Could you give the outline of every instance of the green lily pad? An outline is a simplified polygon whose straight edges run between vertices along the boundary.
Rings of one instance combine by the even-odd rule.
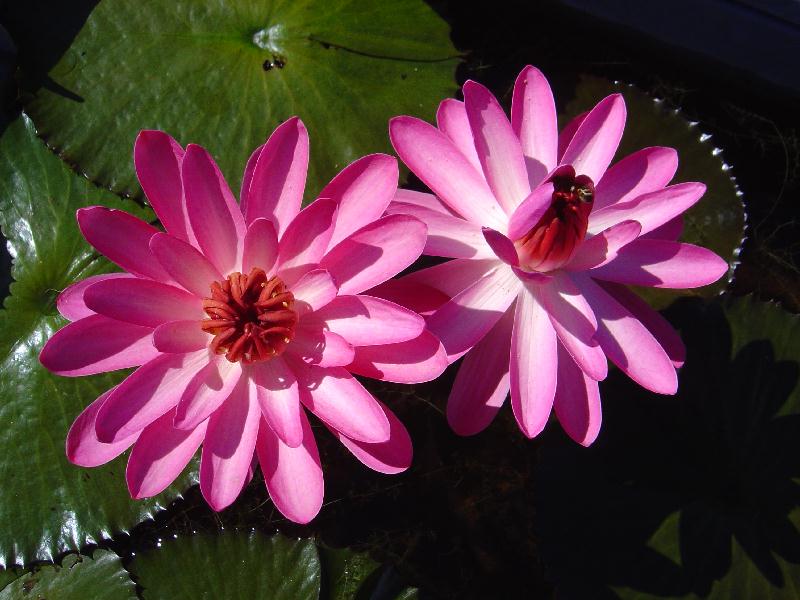
[[[189,0],[151,2],[144,11],[140,5],[123,0],[101,0],[59,62],[48,73],[50,84],[35,89],[25,105],[42,135],[69,161],[75,163],[92,179],[120,193],[140,195],[131,160],[131,144],[140,129],[164,129],[184,144],[191,142],[205,146],[216,158],[236,191],[248,156],[281,121],[298,114],[308,127],[312,145],[307,199],[312,198],[339,169],[364,154],[389,150],[387,119],[399,113],[431,118],[439,100],[455,93],[454,71],[459,59],[451,42],[447,25],[423,0],[399,0],[389,3],[376,0],[233,0],[229,2],[199,3]]]
[[[709,136],[703,134],[700,124],[688,122],[678,111],[650,97],[637,88],[594,77],[583,76],[576,89],[575,97],[567,106],[561,121],[562,127],[573,117],[589,109],[598,101],[611,93],[622,93],[627,109],[626,127],[615,161],[641,148],[652,146],[667,146],[678,150],[679,166],[672,183],[698,181],[706,184],[707,190],[702,199],[684,214],[684,229],[680,240],[709,248],[728,261],[731,266],[728,276],[711,285],[691,290],[664,290],[645,288],[636,290],[654,306],[662,308],[681,295],[712,297],[724,290],[736,264],[744,236],[745,212],[736,183],[731,176],[730,166],[725,163],[720,150],[714,147]]]
[[[20,577],[23,572],[19,569],[10,568],[12,569],[8,569],[0,570],[0,590],[2,590],[8,585],[12,582]]]
[[[666,315],[680,330],[687,345],[688,358],[681,372],[678,396],[669,398],[647,393],[616,371],[603,383],[604,425],[596,444],[588,451],[572,443],[554,426],[545,433],[537,477],[537,512],[541,554],[549,576],[563,597],[640,599],[649,598],[796,598],[800,583],[800,492],[796,483],[800,474],[800,319],[777,306],[746,298],[717,300],[681,299],[669,308]]]
[[[33,571],[18,578],[0,591],[0,600],[43,600],[47,599],[72,600],[136,600],[135,585],[123,567],[117,555],[110,551],[96,550],[93,557],[70,554],[63,559],[60,566],[49,564],[36,567]]]
[[[45,340],[67,322],[56,313],[55,302],[58,292],[76,280],[112,269],[112,264],[98,256],[81,237],[74,217],[77,208],[95,203],[130,210],[142,218],[150,218],[151,213],[97,188],[70,170],[38,138],[31,120],[23,116],[9,124],[0,138],[0,224],[13,260],[11,293],[0,312],[0,422],[0,554],[0,565],[23,564],[33,560],[51,560],[56,555],[131,527],[174,498],[191,483],[186,475],[160,497],[145,501],[130,500],[124,480],[124,463],[120,458],[96,469],[82,469],[67,462],[64,449],[65,438],[71,422],[93,399],[120,381],[124,373],[78,378],[63,378],[51,374],[38,363],[38,354]]]
[[[370,557],[367,552],[358,553],[348,549],[336,549],[320,546],[319,551],[322,564],[324,599],[329,600],[415,600],[418,596],[418,589],[406,586],[402,578],[394,572],[393,568],[382,566]]]

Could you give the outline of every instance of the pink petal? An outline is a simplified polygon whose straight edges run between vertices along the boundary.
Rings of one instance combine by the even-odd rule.
[[[264,218],[257,218],[250,223],[244,240],[243,247],[242,272],[247,274],[254,268],[260,268],[270,275],[278,257],[278,240],[277,233],[274,223]]]
[[[481,229],[486,242],[498,258],[507,264],[513,266],[519,266],[519,258],[515,247],[512,241],[501,233],[489,228],[485,227]]]
[[[677,241],[680,237],[683,231],[684,224],[682,215],[679,215],[660,226],[652,230],[644,236],[640,237],[652,239],[659,239],[673,241]]]
[[[187,385],[176,406],[173,423],[174,428],[188,430],[196,427],[210,416],[227,400],[242,377],[242,368],[240,363],[231,363],[222,356],[213,356],[205,366],[198,371]]]
[[[466,111],[473,134],[475,145],[487,182],[506,213],[510,215],[531,191],[528,176],[520,142],[502,108],[488,89],[474,81],[468,80],[463,87]]]
[[[62,316],[71,321],[75,321],[96,314],[85,305],[83,297],[84,292],[88,287],[97,282],[109,279],[126,278],[132,277],[132,275],[125,273],[111,273],[91,276],[72,284],[60,293],[56,302],[58,311]]]
[[[477,171],[446,135],[427,123],[416,118],[401,116],[390,120],[390,136],[393,146],[404,163],[446,204],[469,221],[502,230],[507,219],[482,174]]]
[[[404,204],[409,204],[424,208],[450,216],[459,217],[459,215],[453,211],[433,194],[424,192],[419,192],[406,189],[397,189],[393,198],[393,202]]]
[[[333,199],[338,205],[336,225],[328,247],[331,248],[356,231],[382,216],[384,211],[391,201],[397,189],[399,173],[397,162],[395,158],[385,154],[373,154],[361,158],[346,167],[320,192],[320,197]]]
[[[247,197],[249,193],[250,186],[257,162],[260,155],[267,143],[265,143],[256,148],[251,154],[246,164],[242,179],[239,198],[241,212],[246,215],[246,208],[248,201]]]
[[[537,297],[550,316],[551,323],[561,343],[575,362],[587,375],[596,380],[603,380],[607,375],[607,359],[594,337],[597,330],[597,321],[592,308],[566,273],[557,273],[550,285],[538,286]]]
[[[243,377],[225,402],[209,419],[201,456],[200,473],[200,487],[202,494],[213,510],[220,511],[232,504],[243,488],[253,459],[261,415],[253,384],[249,379]]]
[[[340,367],[349,365],[352,361],[354,356],[354,348],[346,339],[336,333],[325,330],[321,324],[303,323],[296,330],[295,337],[286,349],[287,355],[302,361],[307,364],[313,364],[322,367]]]
[[[391,215],[377,220],[356,232],[332,249],[321,261],[320,266],[328,270],[339,287],[339,294],[355,294],[384,282],[410,265],[420,256],[426,242],[426,226],[416,218],[406,215]]]
[[[677,369],[685,363],[686,350],[680,335],[662,315],[656,311],[639,296],[625,286],[607,282],[599,282],[600,286],[604,289],[646,327],[665,351]]]
[[[212,337],[201,329],[201,320],[182,320],[180,321],[171,321],[158,326],[153,332],[153,344],[159,352],[176,353],[180,354],[200,350],[208,346]]]
[[[180,172],[184,152],[180,145],[170,136],[162,131],[150,130],[142,130],[137,137],[134,148],[134,161],[138,179],[148,200],[165,229],[172,235],[187,242],[195,244],[195,239],[189,223],[183,196],[183,188]]]
[[[478,173],[482,172],[482,167],[476,150],[472,132],[464,103],[449,97],[441,102],[437,111],[436,118],[438,129],[447,135],[456,147],[469,161]]]
[[[387,441],[380,443],[368,443],[352,440],[343,435],[335,430],[330,430],[339,440],[362,464],[375,471],[386,474],[396,474],[404,471],[411,465],[413,454],[411,439],[406,429],[400,421],[384,404],[379,402],[390,424],[390,436]]]
[[[598,183],[608,167],[616,152],[624,129],[626,117],[626,110],[624,100],[620,94],[614,94],[602,100],[592,109],[580,125],[561,159],[561,164],[569,164],[573,166],[577,175],[586,175]]]
[[[642,194],[659,190],[665,187],[674,176],[678,166],[678,155],[674,149],[665,147],[652,147],[642,149],[627,156],[609,168],[596,185],[593,210],[597,210],[616,203],[629,201]]]
[[[606,264],[591,271],[593,277],[625,284],[662,288],[681,289],[700,287],[718,281],[728,270],[728,263],[710,250],[689,244],[669,241],[649,239],[641,239],[633,242],[621,249],[615,259]]]
[[[172,278],[188,291],[201,298],[209,297],[212,283],[224,279],[214,265],[202,254],[196,248],[181,240],[166,233],[156,233],[150,240],[150,246],[151,252]]]
[[[311,323],[321,323],[332,332],[339,334],[354,346],[386,344],[400,342],[415,338],[421,334],[425,325],[424,320],[414,312],[387,300],[363,295],[347,295],[338,297],[322,309],[309,317]]]
[[[98,440],[105,443],[112,443],[132,435],[141,430],[175,406],[192,378],[209,361],[206,350],[183,355],[162,354],[139,368],[119,385],[109,396],[97,415],[96,428]]]
[[[210,154],[200,146],[190,144],[187,148],[181,167],[181,174],[189,219],[199,245],[204,254],[216,267],[220,273],[227,274],[234,270],[241,256],[242,250],[241,245],[246,233],[245,220],[222,174]]]
[[[455,296],[429,317],[427,326],[431,332],[438,336],[445,348],[451,361],[470,349],[482,339],[502,316],[517,296],[521,284],[511,269],[504,265],[492,271]]]
[[[429,315],[450,299],[448,295],[428,285],[411,281],[403,278],[389,280],[367,291],[370,296],[381,298],[407,308],[425,317]]]
[[[589,113],[589,110],[573,118],[563,129],[559,135],[558,140],[558,162],[561,163],[563,155],[573,138],[578,129]]]
[[[417,338],[403,342],[385,345],[363,346],[355,348],[354,358],[346,368],[353,373],[379,380],[410,384],[431,381],[443,373],[449,363],[444,348],[436,337],[427,331],[423,331]]]
[[[538,284],[542,285],[547,284],[552,281],[554,275],[533,271],[529,271],[516,267],[512,266],[512,270],[517,277],[522,281],[531,284]]]
[[[623,247],[637,239],[641,231],[641,225],[635,221],[623,221],[585,240],[575,251],[564,268],[570,271],[582,271],[603,265],[614,259]]]
[[[84,376],[138,366],[151,360],[159,354],[152,344],[152,329],[114,320],[102,315],[92,315],[69,324],[54,334],[47,342],[40,353],[39,360],[49,370],[62,376]]]
[[[316,269],[306,273],[293,285],[291,290],[295,299],[294,309],[301,316],[311,312],[319,310],[336,298],[338,290],[330,274],[325,269]]]
[[[515,418],[522,431],[527,437],[532,438],[539,434],[547,423],[554,400],[557,378],[557,338],[547,312],[527,287],[520,292],[515,313],[510,354],[510,381],[511,403]]]
[[[501,265],[497,259],[482,259],[478,260],[462,259],[455,259],[427,268],[416,271],[404,276],[400,280],[407,284],[420,284],[431,287],[445,294],[449,297],[455,296]]]
[[[674,394],[678,387],[677,375],[670,359],[659,343],[640,321],[589,277],[576,275],[574,279],[593,309],[598,320],[598,329],[595,337],[600,344],[607,357],[638,384],[653,392],[664,394]]]
[[[271,360],[254,364],[252,370],[253,377],[256,387],[256,396],[263,417],[271,429],[283,443],[292,448],[300,446],[303,441],[303,420],[302,409],[299,399],[299,392],[297,380],[293,372],[282,358],[278,357]]]
[[[307,130],[299,118],[293,117],[279,125],[263,146],[255,164],[247,193],[242,195],[241,210],[249,224],[258,218],[266,218],[274,222],[279,233],[283,233],[299,211],[305,187],[309,156],[309,142]]]
[[[484,338],[465,356],[454,381],[447,403],[447,421],[455,433],[465,436],[477,434],[485,429],[491,422],[505,401],[510,389],[509,372],[509,357],[514,311],[508,310]]]
[[[387,214],[404,214],[413,216],[427,225],[428,235],[423,254],[430,256],[440,256],[456,258],[485,258],[493,256],[482,235],[480,226],[455,216],[417,205],[393,202],[387,210]]]
[[[526,66],[516,79],[512,100],[511,121],[513,131],[520,141],[527,169],[530,188],[534,189],[557,164],[558,131],[556,109],[551,89],[544,75],[536,67]]]
[[[561,345],[559,345],[558,354],[558,380],[555,395],[554,410],[561,425],[567,434],[576,442],[587,447],[595,441],[600,430],[602,419],[602,414],[598,382],[581,371]]]
[[[95,432],[95,421],[98,411],[114,388],[104,393],[94,401],[79,415],[70,428],[66,440],[66,454],[70,462],[79,466],[88,467],[95,467],[106,463],[117,457],[134,443],[138,437],[138,433],[112,444],[105,444],[98,441]]]
[[[541,185],[533,190],[523,201],[511,216],[508,227],[508,236],[513,240],[519,239],[526,235],[538,222],[550,206],[554,189],[553,184],[548,182]]]
[[[163,491],[180,475],[196,452],[205,435],[207,423],[203,422],[192,430],[177,429],[172,426],[174,411],[168,411],[145,428],[134,446],[128,461],[126,472],[126,479],[131,496],[136,499],[151,497],[157,495]]]
[[[168,321],[199,319],[204,316],[199,298],[177,287],[145,279],[131,278],[114,278],[95,283],[84,291],[84,300],[90,309],[113,319],[147,327],[155,327]]]
[[[352,439],[372,443],[380,443],[389,439],[390,429],[388,420],[374,397],[342,367],[324,368],[293,363],[292,368],[300,385],[300,399],[307,408],[328,425]]]
[[[307,523],[317,515],[322,505],[324,494],[324,486],[322,470],[313,432],[304,413],[301,410],[301,420],[303,429],[302,444],[295,448],[288,447],[280,440],[262,418],[260,425],[256,448],[259,460],[267,488],[276,508],[289,519],[298,523]]]
[[[147,223],[123,211],[93,206],[77,210],[78,224],[83,235],[90,244],[109,259],[130,273],[160,281],[169,280],[169,276],[159,263],[153,260],[148,244],[151,237],[159,231]]]
[[[277,266],[277,273],[284,281],[290,287],[305,273],[315,268],[322,258],[327,247],[334,229],[337,206],[334,201],[327,199],[318,199],[302,210],[287,227],[280,239]]]
[[[594,234],[626,220],[634,220],[640,223],[642,227],[641,236],[646,234],[681,214],[696,203],[705,192],[706,186],[701,183],[688,182],[671,186],[655,192],[639,196],[629,201],[612,205],[591,213],[589,219],[589,233]]]

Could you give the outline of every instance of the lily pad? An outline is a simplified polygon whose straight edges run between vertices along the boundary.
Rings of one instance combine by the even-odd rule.
[[[679,328],[687,345],[688,358],[681,372],[678,396],[669,398],[649,394],[615,371],[603,384],[605,423],[597,442],[588,451],[571,443],[556,427],[545,432],[537,477],[537,510],[541,553],[549,578],[556,583],[560,598],[729,598],[744,594],[751,598],[795,599],[800,585],[800,493],[796,484],[800,473],[800,319],[777,306],[746,298],[718,300],[682,299],[667,309],[667,317]]]
[[[42,600],[46,599],[71,600],[136,600],[135,585],[123,567],[117,555],[110,551],[96,550],[93,557],[71,554],[66,556],[58,566],[52,564],[37,566],[33,571],[18,578],[0,591],[0,600]]]
[[[358,553],[348,549],[337,549],[321,546],[318,548],[323,569],[323,593],[321,597],[327,600],[415,600],[418,596],[417,588],[408,587],[392,566],[382,566],[365,552]]]
[[[709,136],[704,134],[699,124],[687,121],[677,110],[635,88],[595,77],[583,76],[577,86],[574,99],[567,105],[561,120],[561,127],[573,117],[587,110],[604,97],[613,93],[621,93],[625,100],[628,114],[624,133],[615,161],[641,148],[652,146],[665,146],[675,148],[679,156],[679,168],[672,182],[698,181],[706,184],[707,190],[702,199],[684,214],[684,228],[680,240],[709,248],[728,261],[731,266],[728,276],[711,285],[691,290],[664,290],[647,288],[638,290],[654,307],[662,308],[680,295],[712,297],[724,290],[736,264],[744,236],[745,212],[735,180],[731,176],[731,167],[724,162],[722,151],[714,146]]]
[[[150,2],[146,9],[126,0],[101,0],[58,63],[48,73],[50,84],[35,89],[25,105],[42,135],[69,161],[78,165],[91,179],[120,193],[140,195],[131,159],[131,143],[140,129],[165,129],[184,144],[191,142],[207,147],[236,190],[249,155],[277,125],[292,115],[299,115],[308,127],[312,145],[307,199],[311,199],[339,169],[364,154],[389,150],[387,119],[399,113],[431,118],[439,100],[455,92],[454,72],[459,60],[446,24],[423,0],[357,0],[232,0],[228,2],[199,3],[189,0]]]
[[[51,374],[38,363],[38,354],[45,340],[66,322],[54,309],[57,293],[75,280],[112,269],[112,265],[97,255],[81,237],[74,217],[76,209],[93,203],[130,210],[146,219],[151,213],[98,188],[74,173],[45,147],[37,135],[31,120],[23,116],[8,125],[0,139],[0,224],[13,260],[11,293],[0,312],[0,372],[0,477],[0,566],[52,559],[56,555],[129,528],[169,502],[191,483],[186,475],[160,497],[145,501],[131,501],[124,482],[124,462],[120,459],[92,470],[75,467],[65,459],[64,441],[71,422],[92,400],[121,380],[123,373],[79,378],[63,378]]]

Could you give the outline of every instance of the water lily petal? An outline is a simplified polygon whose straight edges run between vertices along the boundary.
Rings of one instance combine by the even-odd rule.
[[[127,273],[111,273],[91,276],[70,285],[60,293],[57,299],[56,305],[59,312],[63,317],[71,321],[75,321],[96,314],[86,306],[83,296],[86,289],[91,285],[97,282],[109,279],[124,278],[129,278],[134,276]]]
[[[180,354],[200,350],[207,347],[212,340],[212,336],[202,330],[200,320],[181,320],[177,321],[170,321],[156,327],[153,333],[152,343],[159,352],[176,353]]]
[[[534,190],[557,164],[558,133],[556,109],[552,91],[544,75],[536,68],[530,65],[525,67],[516,79],[512,98],[511,123],[514,132],[519,138],[524,156],[530,188]]]
[[[271,429],[283,443],[292,448],[300,446],[303,441],[303,420],[302,409],[299,398],[299,391],[296,376],[287,364],[280,356],[271,360],[254,364],[252,369],[253,377],[256,387],[256,395],[263,417]]]
[[[336,298],[338,291],[337,286],[328,272],[323,269],[316,269],[306,273],[293,285],[291,290],[295,299],[295,309],[301,317],[310,312],[319,310]]]
[[[626,110],[624,100],[621,94],[613,94],[600,101],[586,116],[581,123],[565,151],[559,163],[572,165],[577,175],[585,175],[591,178],[593,182],[599,182],[608,167],[616,152],[623,133],[626,117]]]
[[[431,381],[443,373],[449,363],[444,348],[436,337],[428,331],[423,331],[418,337],[402,342],[391,344],[356,347],[352,361],[347,367],[350,372],[379,380],[410,384]]]
[[[101,395],[86,408],[75,420],[69,430],[66,440],[66,454],[70,462],[79,466],[92,467],[104,464],[115,458],[130,447],[139,436],[138,432],[115,443],[109,444],[102,443],[97,440],[95,429],[95,422],[98,411],[114,388],[112,388]]]
[[[173,427],[180,429],[192,429],[196,427],[214,413],[230,396],[242,376],[242,368],[240,363],[231,363],[222,356],[212,356],[207,364],[194,375],[186,387],[177,404],[174,416]]]
[[[291,288],[294,283],[307,272],[316,268],[328,246],[335,225],[336,203],[328,199],[318,199],[302,210],[287,227],[280,239],[276,273]]]
[[[589,446],[595,441],[600,430],[602,419],[602,414],[598,382],[584,373],[573,361],[569,353],[559,343],[558,354],[558,378],[555,396],[554,409],[559,422],[567,434],[575,441],[584,446]]]
[[[175,281],[188,291],[201,298],[210,296],[211,282],[220,281],[224,279],[214,265],[201,253],[193,246],[177,238],[165,233],[157,233],[150,238],[150,249],[153,255]]]
[[[665,147],[647,147],[627,156],[609,168],[596,185],[593,210],[598,210],[604,207],[620,202],[626,202],[642,194],[656,191],[665,187],[674,176],[678,166],[678,154],[674,149]]]
[[[573,255],[564,266],[565,271],[582,271],[603,265],[614,259],[619,251],[628,244],[637,239],[641,231],[641,225],[635,221],[623,221],[585,240],[575,251]]]
[[[249,223],[243,246],[242,272],[247,274],[254,268],[260,268],[270,275],[277,260],[279,247],[277,231],[273,222],[265,218],[258,218]]]

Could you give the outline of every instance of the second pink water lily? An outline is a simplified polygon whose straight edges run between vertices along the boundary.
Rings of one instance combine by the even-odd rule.
[[[425,254],[456,259],[412,274],[384,288],[382,293],[430,312],[428,327],[441,338],[451,362],[466,354],[447,403],[447,418],[455,431],[467,436],[488,426],[510,391],[512,409],[522,431],[531,438],[541,432],[553,410],[567,433],[580,444],[592,444],[600,429],[601,409],[598,382],[607,376],[607,358],[643,387],[658,393],[673,394],[677,388],[676,368],[684,360],[682,341],[666,321],[627,288],[626,284],[667,288],[691,288],[717,281],[728,269],[727,263],[709,250],[677,241],[681,228],[681,214],[698,201],[706,189],[702,183],[669,184],[679,164],[676,150],[662,147],[644,148],[609,166],[620,143],[627,115],[622,95],[611,95],[571,122],[559,135],[552,91],[541,72],[529,66],[520,73],[514,88],[510,122],[493,94],[472,80],[463,85],[464,102],[445,100],[437,111],[437,127],[411,117],[396,117],[390,124],[390,137],[399,156],[435,195],[400,190],[388,213],[416,215],[429,226]]]

